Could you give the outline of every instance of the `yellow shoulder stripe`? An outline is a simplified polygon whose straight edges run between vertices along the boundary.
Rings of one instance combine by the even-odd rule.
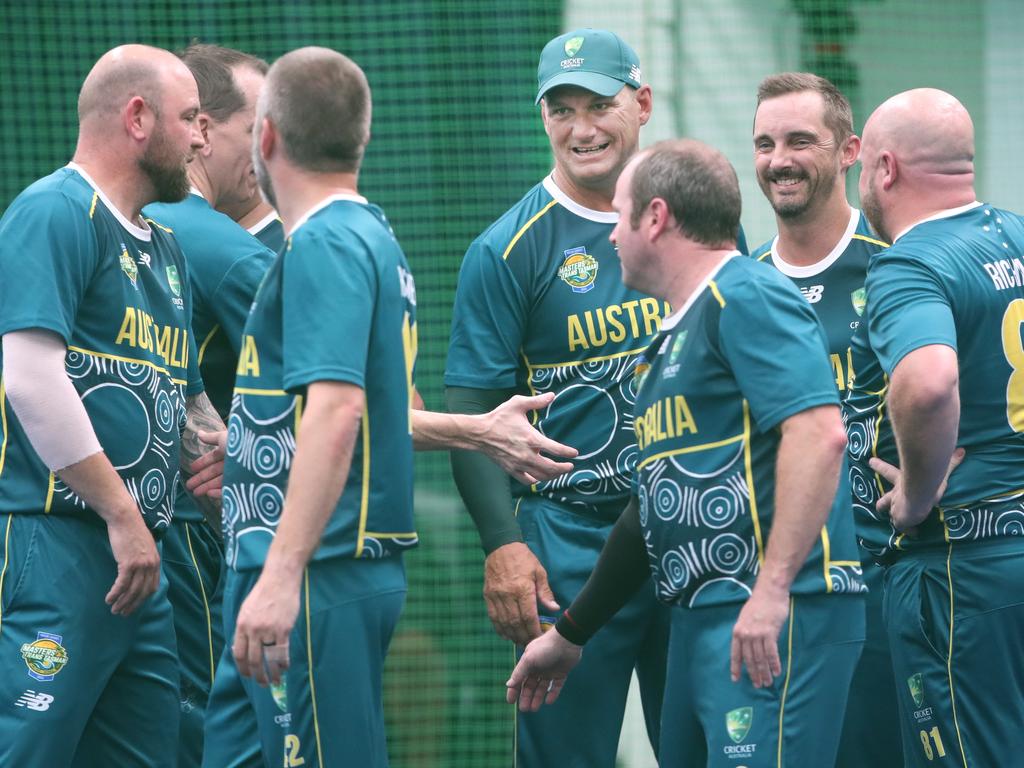
[[[98,192],[94,192],[91,203],[89,213],[89,219],[93,219],[98,200]]]
[[[759,256],[757,257],[757,261],[763,261],[768,257],[771,255],[771,250],[769,249]]]
[[[727,305],[719,290],[715,281],[711,280],[708,285],[710,289],[723,309]]]
[[[507,259],[511,251],[519,240],[532,225],[557,203],[557,200],[552,200],[543,208],[526,222],[520,230],[515,235],[506,248],[502,255],[503,260]]]
[[[164,231],[168,233],[173,233],[173,229],[163,225],[150,218],[143,219],[150,224],[155,226]]]
[[[854,234],[851,239],[857,239],[873,244],[886,248],[890,247],[890,244],[883,241],[859,234]]]

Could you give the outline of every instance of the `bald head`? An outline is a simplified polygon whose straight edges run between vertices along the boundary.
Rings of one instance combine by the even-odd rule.
[[[269,70],[258,108],[257,126],[265,116],[275,125],[282,139],[287,156],[298,166],[309,171],[357,173],[369,138],[371,107],[370,89],[364,73],[355,62],[334,50],[318,47],[305,47],[288,53],[277,60]]]
[[[166,88],[187,83],[187,79],[193,79],[186,66],[170,52],[149,46],[132,44],[117,47],[104,54],[96,63],[87,76],[79,94],[78,107],[79,120],[83,123],[98,118],[110,118],[118,114],[127,102],[135,97],[141,97],[158,115]]]
[[[961,103],[950,94],[937,89],[922,88],[903,92],[892,97],[879,106],[866,123],[862,140],[866,156],[874,158],[881,152],[890,151],[907,170],[930,174],[973,174],[974,130],[970,115]]]
[[[714,247],[734,245],[738,232],[741,209],[740,193],[736,173],[726,157],[713,147],[692,139],[661,141],[634,158],[627,170],[631,175],[631,227],[639,226],[641,216],[654,198],[661,198],[665,201],[683,235],[699,243]]]

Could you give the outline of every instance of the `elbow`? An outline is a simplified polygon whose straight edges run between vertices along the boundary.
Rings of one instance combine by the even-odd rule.
[[[837,423],[829,424],[823,429],[819,442],[820,449],[824,454],[837,461],[841,460],[845,455],[847,447],[847,434],[840,419]]]
[[[903,399],[905,408],[916,413],[933,414],[943,410],[958,399],[958,372],[954,370],[950,372],[938,372],[925,378],[917,379],[912,386],[908,388]]]

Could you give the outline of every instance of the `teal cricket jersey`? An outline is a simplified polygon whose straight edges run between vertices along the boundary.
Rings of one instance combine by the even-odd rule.
[[[974,540],[1024,534],[1024,369],[1024,346],[1020,330],[1024,319],[1024,219],[1016,214],[979,203],[939,214],[914,226],[887,249],[871,259],[867,282],[867,333],[857,332],[852,345],[857,378],[844,407],[854,462],[853,487],[857,496],[856,505],[863,542],[882,562],[898,557],[901,552],[943,546],[950,540]],[[960,418],[957,445],[966,448],[966,458],[953,473],[939,507],[919,527],[915,538],[898,534],[887,519],[872,511],[884,487],[866,463],[873,454],[893,464],[899,463],[886,402],[888,376],[905,355],[931,343],[949,346],[958,351]]]
[[[551,438],[579,449],[572,473],[528,487],[515,484],[516,497],[534,493],[574,506],[579,512],[607,521],[615,520],[629,496],[631,474],[637,458],[631,418],[636,395],[632,373],[636,360],[654,336],[668,310],[667,304],[623,286],[619,258],[608,240],[618,215],[582,208],[557,188],[550,175],[471,244],[462,263],[455,302],[445,382],[449,386],[489,389],[515,388],[535,394],[555,392],[555,401],[537,418],[536,427]]]
[[[804,267],[790,264],[778,253],[778,235],[753,251],[751,257],[775,267],[794,282],[811,305],[825,329],[828,347],[837,386],[841,393],[846,391],[854,377],[850,349],[850,338],[860,323],[865,304],[865,276],[870,256],[888,245],[873,235],[866,218],[856,209],[851,209],[849,223],[843,236],[830,253],[818,263]]]
[[[411,386],[416,353],[415,286],[405,258],[381,210],[357,196],[335,195],[318,205],[294,230],[261,284],[245,327],[230,418],[223,492],[223,510],[227,563],[238,570],[261,568],[280,518],[307,385],[319,381],[342,381],[360,386],[365,391],[366,405],[345,487],[324,532],[314,561],[335,557],[374,558],[390,556],[417,544],[412,515]]]
[[[174,490],[179,477],[179,445],[186,412],[185,397],[203,391],[190,329],[191,293],[186,264],[172,236],[158,226],[142,228],[127,220],[78,166],[71,164],[32,184],[15,199],[0,222],[0,334],[34,327],[58,333],[67,343],[66,370],[84,404],[100,443],[137,504],[149,529],[162,533],[172,518]],[[5,402],[0,381],[3,442],[0,451],[0,513],[71,515],[102,524],[101,518],[44,465],[31,446],[12,409]]]
[[[243,329],[258,287],[274,258],[274,252],[225,215],[213,209],[199,193],[193,192],[182,203],[149,205],[145,210],[146,214],[172,231],[188,261],[193,295],[193,331],[198,344],[198,359],[206,393],[222,418],[226,419],[229,413]]]
[[[750,597],[772,529],[779,426],[788,417],[816,406],[838,404],[838,396],[827,355],[822,325],[793,283],[773,269],[750,259],[730,257],[700,286],[686,305],[670,317],[636,368],[641,385],[636,404],[636,433],[639,455],[635,482],[642,524],[656,591],[662,601],[693,607],[739,603]],[[844,472],[826,525],[791,588],[793,594],[846,593],[862,591],[848,487]]]
[[[251,234],[270,250],[275,253],[279,253],[285,241],[283,224],[275,211],[247,230]]]
[[[273,253],[231,219],[213,209],[198,192],[193,191],[184,201],[176,204],[156,204],[147,206],[144,213],[172,231],[188,262],[193,300],[192,327],[198,346],[198,360],[205,390],[215,408],[225,421],[228,417],[243,329],[257,288],[274,257]],[[204,516],[188,492],[180,488],[175,501],[175,516],[181,519],[201,521]]]

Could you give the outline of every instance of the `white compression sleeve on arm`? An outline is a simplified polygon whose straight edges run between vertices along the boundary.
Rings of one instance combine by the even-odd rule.
[[[49,469],[56,471],[76,463],[102,450],[83,403],[65,370],[66,345],[62,338],[53,332],[39,329],[29,329],[5,333],[2,338],[3,364],[2,374],[7,398],[32,446]]]

